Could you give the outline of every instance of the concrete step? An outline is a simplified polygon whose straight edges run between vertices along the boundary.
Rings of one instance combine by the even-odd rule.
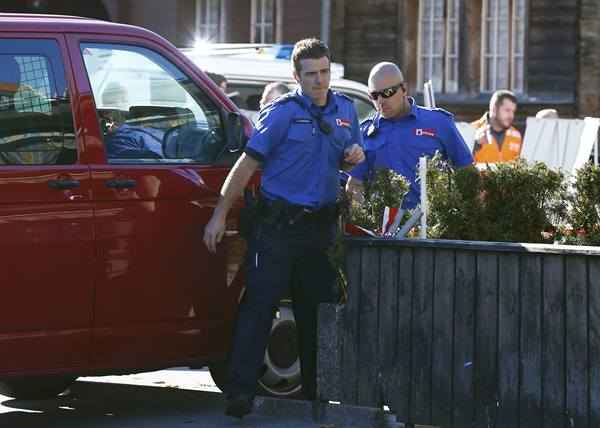
[[[303,400],[283,399],[264,397],[256,397],[255,402],[255,412],[266,416],[281,417],[286,417],[310,418],[324,428],[404,428],[404,424],[397,421],[394,413],[375,408],[338,404],[330,402],[315,402]]]

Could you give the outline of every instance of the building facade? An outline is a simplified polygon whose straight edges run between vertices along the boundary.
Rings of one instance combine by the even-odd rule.
[[[290,43],[302,38],[321,35],[321,0],[303,0],[302,2],[290,0],[175,0],[168,2],[169,8],[165,8],[165,1],[157,0],[104,0],[103,3],[112,11],[111,20],[144,26],[164,36],[179,47],[192,47],[198,39],[211,42],[246,43]]]
[[[438,104],[454,112],[460,120],[473,120],[486,111],[490,93],[497,89],[508,88],[516,92],[520,101],[519,117],[523,118],[543,108],[556,108],[562,117],[600,116],[600,2],[596,0],[302,0],[157,0],[91,0],[77,4],[64,0],[6,0],[0,10],[46,13],[63,13],[97,17],[146,27],[162,35],[179,47],[193,46],[196,41],[243,43],[292,43],[304,37],[316,36],[328,41],[335,61],[345,64],[346,77],[364,82],[371,67],[381,60],[396,62],[404,72],[410,92],[420,100],[424,81],[432,80]]]
[[[382,59],[396,62],[404,70],[410,91],[418,97],[424,81],[431,80],[435,90],[437,103],[456,113],[460,120],[472,120],[485,111],[490,94],[497,89],[506,88],[515,91],[520,101],[519,117],[523,119],[543,108],[556,108],[563,117],[600,116],[600,1],[590,0],[333,0],[331,46],[338,60],[346,65],[346,73],[350,78],[364,80],[371,66]]]

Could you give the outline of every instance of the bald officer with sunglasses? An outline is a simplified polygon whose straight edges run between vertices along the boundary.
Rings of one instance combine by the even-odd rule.
[[[299,86],[297,90],[279,98],[261,111],[255,130],[242,155],[228,176],[221,190],[221,197],[212,217],[205,229],[204,242],[212,253],[224,235],[226,215],[258,167],[263,166],[256,221],[248,240],[246,268],[246,290],[240,305],[233,340],[228,377],[226,414],[241,418],[252,410],[254,394],[261,371],[275,307],[289,286],[292,285],[293,310],[296,317],[303,389],[306,398],[316,399],[316,348],[317,312],[320,301],[334,301],[335,272],[326,254],[334,239],[337,213],[336,198],[339,192],[339,170],[349,168],[363,161],[362,140],[357,117],[352,100],[330,90],[330,55],[327,46],[317,39],[307,39],[297,42],[292,53],[293,75]]]
[[[437,151],[446,159],[450,160],[455,167],[460,168],[473,165],[473,157],[455,125],[452,114],[442,109],[429,109],[416,105],[414,99],[408,96],[402,72],[394,63],[383,62],[374,66],[369,75],[368,83],[371,99],[377,110],[374,116],[362,123],[361,128],[363,135],[366,160],[351,171],[346,189],[350,195],[359,199],[363,191],[363,181],[368,180],[377,169],[391,169],[407,178],[410,182],[410,189],[403,202],[402,208],[409,209],[415,208],[420,200],[420,186],[416,183],[419,158],[423,156],[432,157]]]

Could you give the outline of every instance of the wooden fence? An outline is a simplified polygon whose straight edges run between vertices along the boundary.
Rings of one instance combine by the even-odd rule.
[[[350,298],[342,313],[339,381],[341,402],[372,407],[388,404],[402,422],[449,427],[600,428],[600,248],[454,241],[416,240],[394,241],[351,238],[348,242],[347,265]]]

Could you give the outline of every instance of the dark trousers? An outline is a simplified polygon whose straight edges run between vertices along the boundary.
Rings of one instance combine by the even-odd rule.
[[[335,225],[331,223],[300,221],[292,225],[285,223],[277,225],[269,224],[258,224],[249,240],[246,267],[246,290],[240,305],[234,335],[229,371],[229,394],[245,393],[253,396],[262,370],[265,352],[274,315],[273,309],[291,286],[294,314],[296,319],[303,388],[306,397],[310,399],[316,398],[317,315],[320,302],[333,302],[336,297],[335,284],[336,274],[327,257],[327,251],[334,238]]]

